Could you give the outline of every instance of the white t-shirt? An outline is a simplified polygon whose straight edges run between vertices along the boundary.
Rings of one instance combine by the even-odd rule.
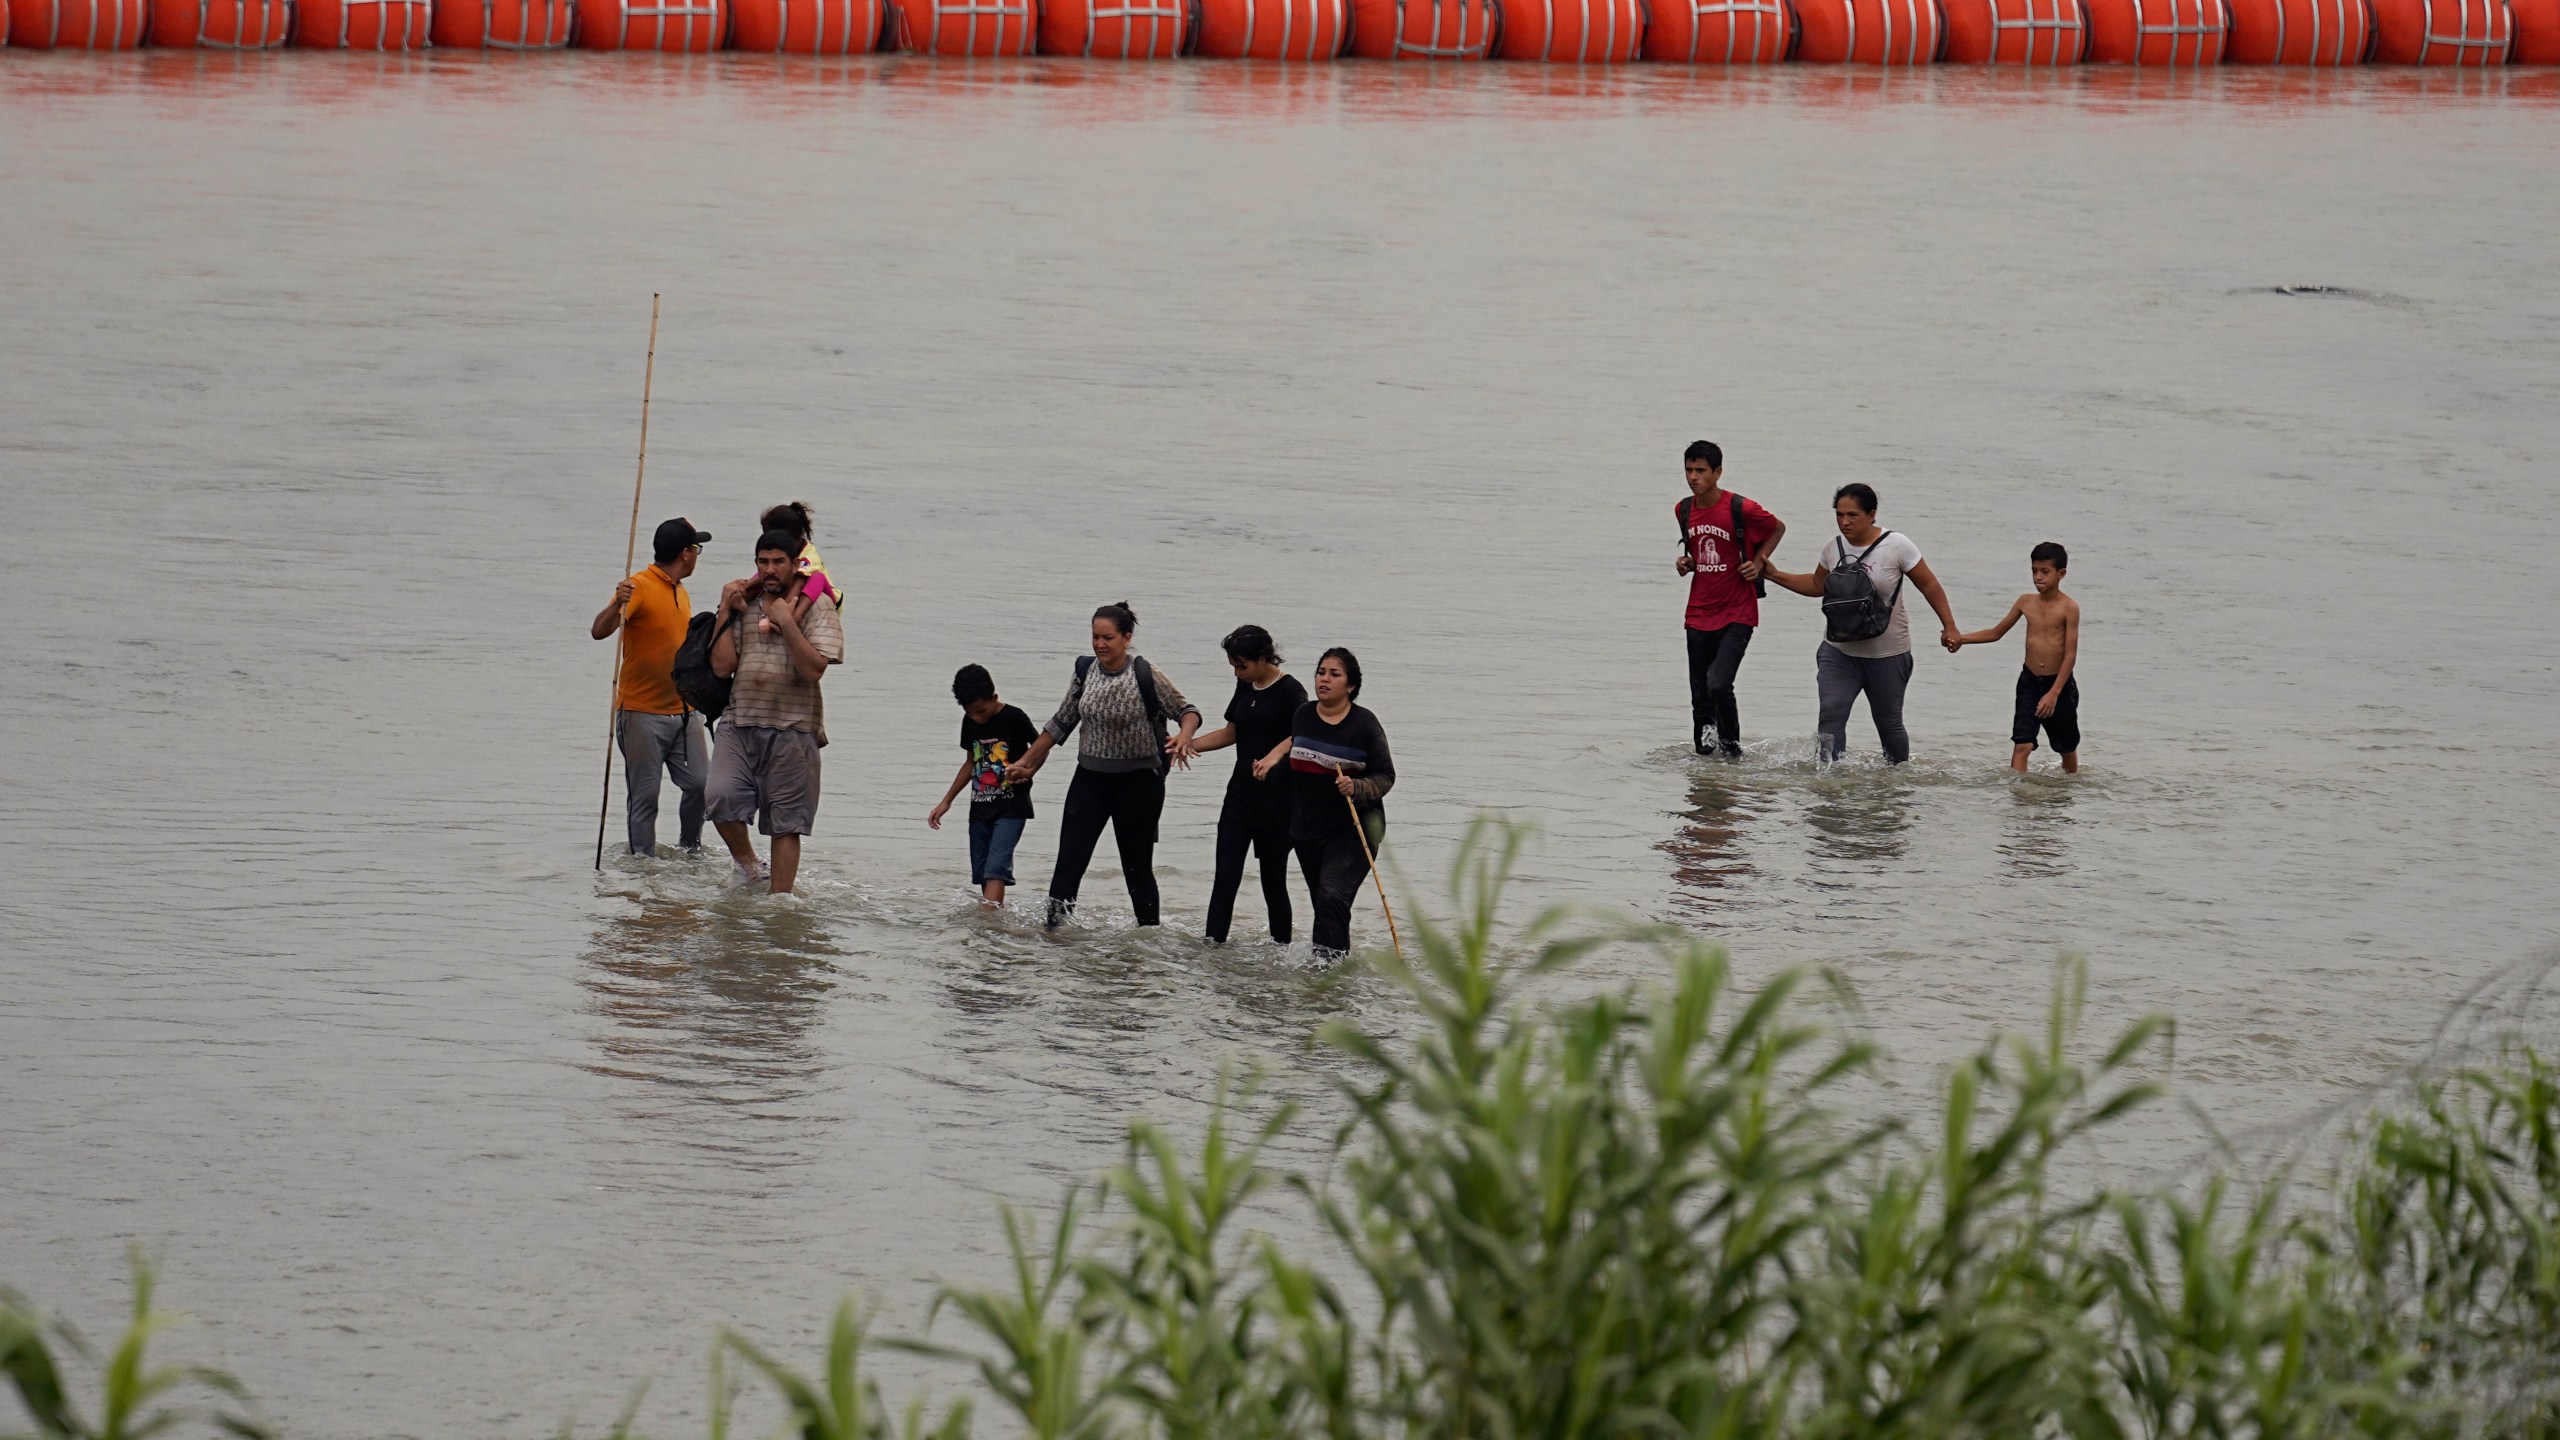
[[[1924,561],[1918,545],[1900,532],[1892,532],[1862,551],[1849,547],[1836,534],[1825,546],[1817,563],[1823,571],[1838,570],[1847,554],[1859,556],[1877,593],[1895,601],[1888,629],[1872,639],[1850,642],[1825,641],[1846,655],[1861,658],[1883,658],[1908,653],[1912,648],[1907,611],[1911,589],[1903,577]]]

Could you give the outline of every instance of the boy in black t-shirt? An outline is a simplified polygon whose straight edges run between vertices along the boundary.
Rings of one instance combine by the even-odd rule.
[[[962,788],[970,788],[969,835],[972,884],[978,886],[986,907],[1002,906],[1007,886],[1014,882],[1012,858],[1027,821],[1033,816],[1030,780],[1008,784],[1004,769],[1027,754],[1039,732],[1023,710],[1003,703],[985,667],[971,663],[957,671],[951,690],[964,715],[958,740],[966,755],[942,800],[927,816],[928,826],[937,830]]]

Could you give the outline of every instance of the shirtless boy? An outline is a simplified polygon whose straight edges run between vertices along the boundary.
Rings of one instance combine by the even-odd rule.
[[[2025,664],[2018,681],[2012,731],[2011,769],[2026,772],[2040,723],[2067,773],[2077,773],[2080,735],[2077,716],[2079,695],[2074,677],[2081,618],[2078,602],[2061,591],[2060,584],[2067,571],[2067,551],[2058,543],[2044,541],[2031,550],[2032,592],[2019,596],[1997,627],[1956,636],[1948,648],[1999,641],[2022,616],[2028,623]]]

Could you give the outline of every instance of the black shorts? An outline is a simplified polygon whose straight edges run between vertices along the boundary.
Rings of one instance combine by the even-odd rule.
[[[2059,754],[2073,754],[2079,747],[2081,738],[2077,714],[2079,695],[2076,677],[2065,682],[2052,714],[2048,717],[2039,717],[2036,712],[2052,683],[2052,676],[2040,676],[2022,668],[2017,684],[2011,738],[2013,744],[2033,746],[2037,740],[2038,726],[2042,726],[2053,750]]]

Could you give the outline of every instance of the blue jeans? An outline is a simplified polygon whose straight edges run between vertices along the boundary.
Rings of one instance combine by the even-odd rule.
[[[1028,820],[1021,817],[973,819],[968,824],[971,864],[971,884],[981,887],[992,880],[1009,885],[1015,883],[1012,858]]]

